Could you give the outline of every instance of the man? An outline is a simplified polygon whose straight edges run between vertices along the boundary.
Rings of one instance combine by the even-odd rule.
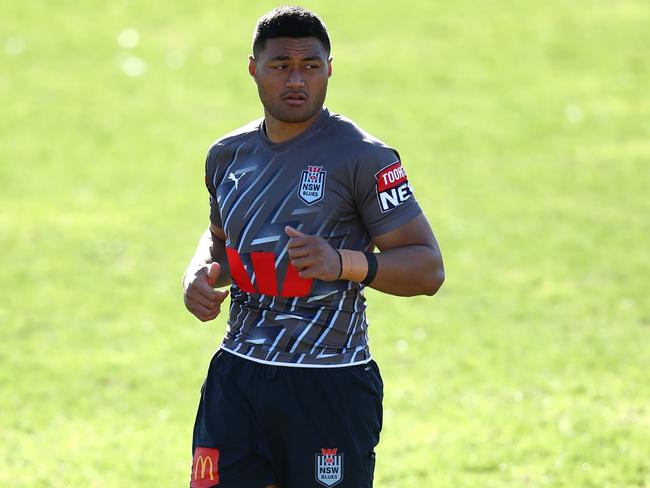
[[[381,428],[383,386],[380,373],[369,352],[363,290],[365,285],[395,296],[433,295],[445,279],[438,243],[412,194],[397,152],[360,129],[354,123],[323,108],[332,62],[328,33],[317,15],[298,7],[277,8],[258,20],[248,71],[256,83],[265,116],[216,141],[209,150],[206,163],[206,184],[210,193],[211,221],[184,276],[185,305],[202,322],[215,319],[228,292],[213,288],[232,284],[228,328],[219,351],[213,357],[203,388],[194,430],[191,487],[255,488],[372,487],[374,452]]]

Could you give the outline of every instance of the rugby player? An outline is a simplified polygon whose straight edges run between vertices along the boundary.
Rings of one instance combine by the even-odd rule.
[[[368,286],[385,293],[402,296],[434,295],[445,279],[440,251],[430,226],[413,195],[397,151],[362,130],[354,122],[323,107],[332,70],[329,35],[318,15],[300,7],[282,7],[269,12],[257,22],[248,69],[257,87],[265,116],[217,140],[208,150],[205,180],[210,196],[210,224],[200,241],[183,279],[185,305],[200,321],[212,321],[230,292],[230,306],[227,332],[210,365],[202,391],[194,428],[191,487],[256,488],[371,487],[382,420],[383,382],[369,351],[364,287]],[[230,285],[229,291],[214,289]]]

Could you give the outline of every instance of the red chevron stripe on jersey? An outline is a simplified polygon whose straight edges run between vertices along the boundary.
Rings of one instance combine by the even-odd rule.
[[[278,295],[277,288],[277,281],[275,265],[275,258],[273,253],[267,252],[253,252],[251,255],[251,260],[253,265],[253,269],[255,273],[255,280],[259,293],[267,295],[276,296]]]
[[[313,279],[304,279],[300,277],[296,268],[290,263],[289,263],[285,278],[281,296],[286,297],[299,297],[308,295],[312,289]]]
[[[240,289],[248,293],[257,293],[271,296],[294,297],[306,296],[311,291],[313,280],[301,278],[293,265],[289,262],[281,293],[278,293],[277,271],[275,267],[275,254],[270,252],[257,252],[249,253],[255,277],[255,286],[252,282],[244,266],[240,255],[236,249],[228,247],[226,249],[232,279]]]
[[[242,290],[248,293],[254,293],[256,292],[245,269],[239,254],[235,249],[226,247],[227,256],[230,270],[231,277],[237,286]]]

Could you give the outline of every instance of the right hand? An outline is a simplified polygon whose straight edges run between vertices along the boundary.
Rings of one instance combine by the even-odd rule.
[[[184,302],[187,309],[200,320],[204,322],[212,320],[218,316],[220,312],[220,307],[222,303],[229,294],[228,290],[215,290],[214,287],[220,272],[220,268],[219,264],[215,262],[198,268],[193,274],[188,273],[184,281]]]

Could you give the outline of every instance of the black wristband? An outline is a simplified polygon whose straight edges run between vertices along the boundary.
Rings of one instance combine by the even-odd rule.
[[[343,269],[342,258],[341,254],[337,248],[336,250],[335,250],[338,256],[339,260],[340,270],[338,275],[335,281],[336,281],[340,280],[342,273]]]
[[[368,263],[368,271],[366,276],[361,283],[365,285],[370,285],[373,280],[375,279],[378,267],[378,262],[375,253],[371,252],[364,252]]]

